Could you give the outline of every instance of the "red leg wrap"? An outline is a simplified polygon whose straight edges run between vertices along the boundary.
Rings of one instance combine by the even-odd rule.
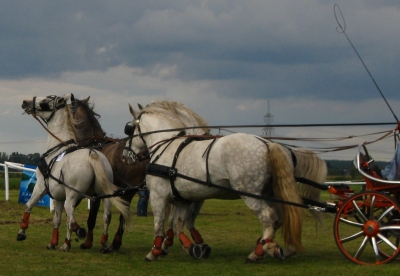
[[[194,227],[190,229],[190,232],[192,237],[196,244],[200,244],[204,243],[203,239],[200,233],[199,233]]]
[[[67,244],[68,248],[71,248],[71,241],[66,238],[65,239],[65,244]]]
[[[267,243],[272,243],[273,241],[272,239],[268,239],[262,240],[258,239],[256,246],[254,250],[255,254],[258,256],[264,256],[265,253],[263,249],[263,245]]]
[[[73,231],[75,232],[80,228],[79,224],[77,224],[76,221],[73,227]]]
[[[116,234],[115,233],[114,240],[119,242],[123,239],[122,238],[120,235]]]
[[[174,233],[172,229],[168,229],[167,232],[166,237],[167,235],[167,237],[164,244],[169,247],[173,245]]]
[[[182,232],[178,235],[180,241],[183,246],[183,247],[187,249],[188,248],[193,244],[189,238]]]
[[[53,230],[51,242],[50,241],[51,246],[55,247],[56,246],[58,245],[59,235],[59,233],[58,228],[54,228]]]
[[[156,238],[155,236],[154,242],[154,246],[152,252],[152,253],[154,256],[158,256],[162,254],[162,244],[164,239],[165,238],[161,236],[157,236]]]
[[[108,239],[108,233],[107,235],[103,234],[102,235],[101,242],[100,240],[101,245],[105,245],[107,243]]]
[[[20,225],[20,228],[25,230],[26,229],[27,229],[29,225],[30,213],[25,212],[23,218],[23,219]]]
[[[93,244],[93,231],[91,230],[89,230],[84,244],[86,248],[91,248]]]

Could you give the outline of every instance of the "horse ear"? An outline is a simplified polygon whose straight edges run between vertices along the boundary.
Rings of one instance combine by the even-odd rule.
[[[143,110],[143,106],[139,103],[137,104],[140,110]]]
[[[128,103],[130,112],[133,116],[135,120],[139,115],[139,112],[137,112],[132,108],[133,107],[129,104]]]
[[[88,103],[88,102],[90,98],[90,96],[86,97],[88,98],[83,99],[83,102]]]
[[[61,98],[66,102],[71,99],[71,100],[75,98],[74,97],[72,93],[68,93],[70,94],[67,94],[62,97]]]

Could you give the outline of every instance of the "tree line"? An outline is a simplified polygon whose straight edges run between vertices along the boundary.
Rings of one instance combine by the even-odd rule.
[[[0,152],[0,163],[3,163],[7,161],[10,162],[22,164],[27,164],[36,166],[38,163],[40,158],[40,154],[38,153],[29,154],[25,155],[18,152],[12,152],[9,156],[8,154],[4,152]],[[0,170],[4,169],[0,166]]]

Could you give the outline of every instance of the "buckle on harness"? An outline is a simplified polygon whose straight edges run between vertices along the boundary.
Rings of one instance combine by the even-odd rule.
[[[169,168],[168,171],[168,176],[171,178],[176,179],[177,169],[175,168]]]

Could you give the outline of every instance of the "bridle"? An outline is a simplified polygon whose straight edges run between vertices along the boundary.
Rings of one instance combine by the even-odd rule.
[[[36,118],[36,112],[39,111],[47,111],[52,112],[50,116],[47,120],[43,119],[46,123],[47,124],[51,119],[54,115],[56,111],[60,109],[65,107],[66,103],[62,97],[57,97],[58,96],[53,95],[49,95],[44,99],[50,99],[46,102],[43,102],[39,103],[40,109],[36,109],[36,100],[37,96],[33,97],[32,108],[30,109],[26,109],[25,112],[32,115]],[[58,99],[62,98],[63,100],[61,104],[58,104]],[[51,104],[52,102],[52,107],[50,106]]]
[[[32,104],[32,108],[28,109],[24,109],[26,113],[32,115],[42,126],[48,133],[61,143],[64,144],[66,143],[60,139],[53,134],[48,129],[39,119],[36,115],[36,111],[50,111],[52,112],[49,118],[45,120],[45,119],[41,118],[47,125],[50,120],[51,120],[56,111],[66,106],[66,102],[65,101],[62,97],[58,97],[54,95],[51,95],[46,97],[46,99],[51,99],[48,101],[39,103],[40,109],[36,109],[36,100],[37,96],[33,97]],[[61,98],[63,99],[62,103],[58,104],[58,99],[59,99]],[[50,103],[53,103],[51,108]]]
[[[132,149],[132,146],[133,138],[139,136],[145,145],[146,145],[146,143],[143,137],[142,132],[140,126],[140,118],[143,113],[141,113],[138,117],[138,118],[133,120],[131,125],[130,122],[126,123],[124,130],[124,133],[129,136],[129,147],[125,146],[124,149],[128,152],[127,157],[134,161],[135,160],[140,161],[138,162],[142,161],[147,158],[142,156],[141,152],[137,153]],[[134,134],[136,128],[137,126],[138,134]]]

